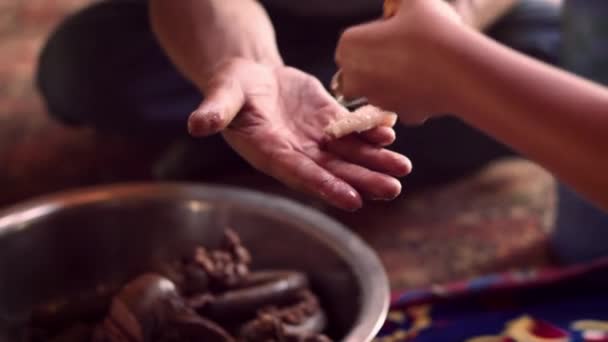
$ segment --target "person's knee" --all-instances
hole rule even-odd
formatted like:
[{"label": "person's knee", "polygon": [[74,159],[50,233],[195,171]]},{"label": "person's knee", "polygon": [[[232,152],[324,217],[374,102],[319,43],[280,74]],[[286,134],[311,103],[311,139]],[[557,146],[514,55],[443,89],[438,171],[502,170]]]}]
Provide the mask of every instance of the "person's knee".
[{"label": "person's knee", "polygon": [[88,9],[66,20],[50,35],[39,56],[36,74],[36,84],[51,114],[62,121],[73,123],[81,121],[80,115],[85,112],[83,108],[92,107],[87,103],[88,99],[86,92],[87,86],[85,76],[87,72],[86,59],[81,58],[82,52],[89,34],[80,30],[82,15],[91,11]]},{"label": "person's knee", "polygon": [[[64,122],[73,123],[84,123],[96,125],[100,122],[106,121],[120,106],[119,100],[111,94],[122,85],[119,77],[128,77],[119,70],[112,72],[113,65],[122,64],[121,58],[125,58],[124,53],[119,52],[124,49],[128,51],[127,37],[132,33],[122,23],[128,22],[134,29],[147,23],[145,4],[109,1],[95,4],[67,18],[49,37],[39,56],[36,77],[37,86],[46,104],[51,115]],[[140,27],[136,32],[145,31]]]}]

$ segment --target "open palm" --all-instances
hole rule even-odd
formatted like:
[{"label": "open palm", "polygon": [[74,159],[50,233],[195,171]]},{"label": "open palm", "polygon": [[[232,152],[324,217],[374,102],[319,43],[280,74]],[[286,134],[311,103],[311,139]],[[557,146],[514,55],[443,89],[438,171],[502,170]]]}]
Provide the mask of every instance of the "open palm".
[{"label": "open palm", "polygon": [[268,66],[245,60],[236,60],[221,67],[207,88],[205,102],[190,116],[189,125],[191,135],[200,136],[221,132],[225,139],[239,154],[257,169],[277,179],[290,187],[313,195],[343,209],[353,210],[362,206],[362,198],[387,200],[397,197],[401,190],[400,182],[395,178],[408,174],[412,168],[409,160],[403,156],[383,148],[394,141],[394,132],[390,127],[377,128],[356,136],[352,135],[335,141],[328,141],[323,129],[332,121],[349,113],[332,98],[317,79],[296,69],[286,67]]}]

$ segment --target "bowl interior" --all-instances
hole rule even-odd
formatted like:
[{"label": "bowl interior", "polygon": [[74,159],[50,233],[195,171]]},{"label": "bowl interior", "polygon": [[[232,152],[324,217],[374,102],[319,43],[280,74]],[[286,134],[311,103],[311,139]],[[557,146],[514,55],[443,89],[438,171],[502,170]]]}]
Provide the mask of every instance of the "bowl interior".
[{"label": "bowl interior", "polygon": [[[297,269],[307,273],[329,316],[332,338],[350,340],[354,333],[360,342],[368,339],[364,334],[372,334],[384,318],[388,293],[384,272],[374,255],[361,241],[334,222],[321,215],[284,200],[238,190],[206,187],[166,186],[132,186],[78,192],[45,200],[7,211],[0,219],[0,318],[5,332],[21,325],[33,306],[46,301],[91,289],[102,283],[121,282],[149,269],[162,260],[170,260],[189,252],[195,245],[216,246],[221,239],[224,228],[229,227],[238,232],[253,255],[255,269]],[[353,326],[366,325],[353,332]]]}]

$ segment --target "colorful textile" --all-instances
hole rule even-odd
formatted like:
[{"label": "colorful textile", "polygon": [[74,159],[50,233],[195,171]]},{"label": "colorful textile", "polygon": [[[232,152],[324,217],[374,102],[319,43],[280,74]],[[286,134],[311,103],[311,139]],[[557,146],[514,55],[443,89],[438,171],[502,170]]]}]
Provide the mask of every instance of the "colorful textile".
[{"label": "colorful textile", "polygon": [[575,342],[608,341],[608,258],[586,265],[581,265],[562,270],[555,269],[515,272],[489,276],[466,282],[434,287],[429,289],[409,291],[396,295],[393,299],[393,308],[384,327],[376,340],[378,342],[406,341],[425,342],[460,342]]}]

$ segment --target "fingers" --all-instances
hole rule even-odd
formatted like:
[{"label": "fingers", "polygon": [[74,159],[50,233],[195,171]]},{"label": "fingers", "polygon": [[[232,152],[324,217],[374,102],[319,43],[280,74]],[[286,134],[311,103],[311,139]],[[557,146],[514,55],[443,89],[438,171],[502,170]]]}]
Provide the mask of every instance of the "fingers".
[{"label": "fingers", "polygon": [[219,132],[228,126],[244,105],[245,101],[245,95],[238,81],[230,78],[217,78],[209,83],[204,101],[190,116],[188,122],[188,129],[191,135],[196,136],[208,136]]},{"label": "fingers", "polygon": [[393,19],[370,22],[351,27],[344,31],[338,43],[335,55],[336,62],[342,71],[341,80],[341,93],[349,99],[364,97],[371,101],[371,96],[381,94],[392,89],[384,82],[388,79],[395,78],[400,74],[397,68],[407,62],[406,49],[395,48],[396,44],[400,44],[401,40],[398,36],[401,30],[394,28]]},{"label": "fingers", "polygon": [[362,199],[356,190],[346,182],[322,167],[306,156],[295,151],[291,151],[282,154],[273,156],[270,160],[273,165],[269,173],[280,181],[297,190],[310,194],[323,200],[334,206],[346,210],[353,211],[362,207]]},{"label": "fingers", "polygon": [[383,147],[391,145],[396,139],[396,135],[394,129],[390,127],[380,126],[367,131],[363,132],[359,135],[362,139],[373,145]]},{"label": "fingers", "polygon": [[337,159],[333,158],[322,164],[327,170],[351,185],[366,197],[372,200],[391,200],[399,196],[401,189],[401,183],[396,179],[381,173],[375,172],[360,166]]},{"label": "fingers", "polygon": [[396,177],[401,177],[410,173],[412,169],[412,164],[408,158],[395,152],[379,147],[372,146],[352,135],[338,140],[333,141],[327,144],[327,149],[331,152],[350,162],[372,170],[384,173]]}]

